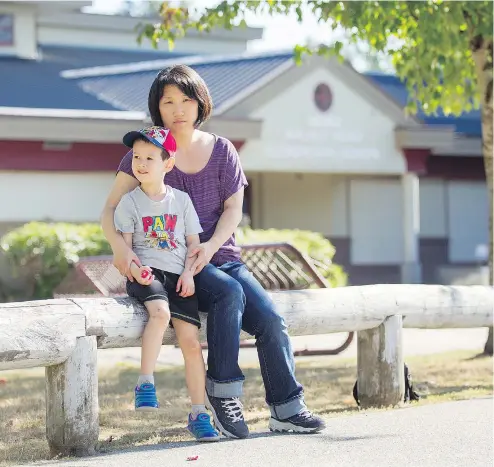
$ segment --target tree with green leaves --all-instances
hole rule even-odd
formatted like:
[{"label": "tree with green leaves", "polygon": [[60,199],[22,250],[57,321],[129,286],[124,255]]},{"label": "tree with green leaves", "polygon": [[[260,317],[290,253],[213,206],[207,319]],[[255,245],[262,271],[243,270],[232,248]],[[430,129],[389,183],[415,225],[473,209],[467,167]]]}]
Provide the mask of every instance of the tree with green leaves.
[{"label": "tree with green leaves", "polygon": [[[245,14],[295,15],[300,23],[308,15],[314,15],[318,20],[334,30],[341,28],[347,31],[350,43],[367,43],[372,53],[383,53],[390,57],[397,75],[406,85],[409,95],[408,110],[415,113],[419,107],[427,114],[433,114],[439,111],[445,114],[458,114],[480,107],[482,117],[483,153],[488,189],[490,211],[489,230],[489,268],[490,284],[493,285],[493,102],[493,3],[489,1],[447,1],[437,0],[415,1],[363,1],[289,0],[223,0],[215,7],[191,10],[185,6],[174,7],[168,2],[161,3],[160,13],[162,20],[160,24],[144,24],[140,32],[140,37],[148,37],[154,44],[163,39],[172,46],[176,39],[184,36],[189,28],[205,31],[220,27],[230,29],[235,26],[245,24]],[[301,44],[295,47],[294,54],[298,62],[304,53],[341,56],[344,43],[337,41],[332,44],[321,44],[314,48]],[[492,327],[485,348],[485,353],[492,355]]]}]

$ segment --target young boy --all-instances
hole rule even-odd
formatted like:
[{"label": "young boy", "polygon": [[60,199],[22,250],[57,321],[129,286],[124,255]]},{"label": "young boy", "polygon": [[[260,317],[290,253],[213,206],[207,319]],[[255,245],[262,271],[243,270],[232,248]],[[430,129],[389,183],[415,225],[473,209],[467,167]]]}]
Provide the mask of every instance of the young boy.
[{"label": "young boy", "polygon": [[198,302],[195,293],[193,274],[190,269],[194,258],[187,258],[187,249],[199,245],[199,235],[202,231],[197,214],[188,194],[165,185],[164,176],[173,168],[176,149],[176,143],[169,130],[156,126],[126,133],[123,139],[124,144],[133,149],[132,171],[141,185],[124,195],[116,209],[114,219],[116,229],[121,232],[126,243],[132,247],[143,266],[132,263],[131,274],[135,280],[126,282],[128,295],[143,302],[150,316],[142,337],[141,370],[135,391],[135,409],[141,411],[153,411],[158,409],[153,373],[161,347],[164,333],[169,323],[170,318],[184,357],[186,381],[192,405],[188,420],[188,428],[198,441],[217,441],[220,435],[212,426],[205,408],[205,368],[198,333],[201,324],[198,311]]}]

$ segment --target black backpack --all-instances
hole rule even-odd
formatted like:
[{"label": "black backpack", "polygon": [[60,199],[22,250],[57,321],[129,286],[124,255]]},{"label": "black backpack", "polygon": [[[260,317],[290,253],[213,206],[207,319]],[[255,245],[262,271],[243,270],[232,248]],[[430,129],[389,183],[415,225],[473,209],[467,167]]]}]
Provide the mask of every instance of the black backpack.
[{"label": "black backpack", "polygon": [[[404,368],[405,387],[404,402],[416,401],[420,400],[420,395],[414,390],[412,382],[412,378],[408,368],[405,363]],[[360,407],[360,402],[358,396],[358,381],[356,381],[353,390],[353,396],[358,406]]]}]

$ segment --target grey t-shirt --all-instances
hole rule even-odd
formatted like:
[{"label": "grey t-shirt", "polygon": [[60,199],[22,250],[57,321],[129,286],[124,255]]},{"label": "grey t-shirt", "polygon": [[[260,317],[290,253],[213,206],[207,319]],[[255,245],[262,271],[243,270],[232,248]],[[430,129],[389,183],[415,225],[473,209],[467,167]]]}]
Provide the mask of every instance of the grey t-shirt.
[{"label": "grey t-shirt", "polygon": [[201,227],[197,213],[188,194],[168,186],[165,197],[160,201],[151,200],[139,186],[132,191],[124,195],[115,210],[114,221],[116,229],[121,233],[133,233],[133,250],[144,265],[181,275],[184,269],[187,252],[186,236],[198,234],[203,231]]}]

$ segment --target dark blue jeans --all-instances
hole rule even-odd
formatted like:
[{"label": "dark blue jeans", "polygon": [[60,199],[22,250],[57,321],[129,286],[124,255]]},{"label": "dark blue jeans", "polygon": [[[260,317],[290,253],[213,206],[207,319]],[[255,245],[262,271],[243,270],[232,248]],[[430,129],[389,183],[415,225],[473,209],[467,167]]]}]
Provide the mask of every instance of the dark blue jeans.
[{"label": "dark blue jeans", "polygon": [[219,267],[209,264],[195,277],[196,289],[200,310],[208,313],[207,328],[208,352],[207,393],[215,397],[241,397],[244,376],[238,364],[238,360],[241,329],[255,336],[261,371],[266,391],[266,400],[274,416],[281,419],[291,417],[305,408],[302,386],[295,380],[293,351],[283,318],[276,312],[273,301],[242,262],[230,262]]}]

